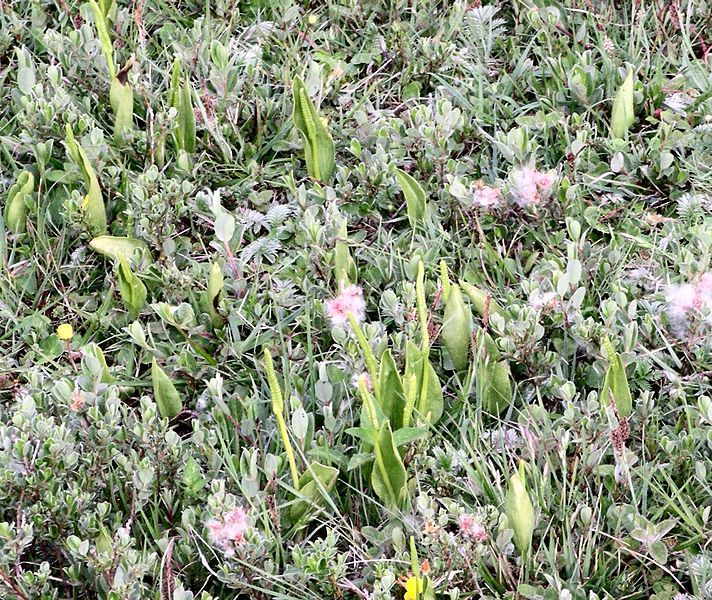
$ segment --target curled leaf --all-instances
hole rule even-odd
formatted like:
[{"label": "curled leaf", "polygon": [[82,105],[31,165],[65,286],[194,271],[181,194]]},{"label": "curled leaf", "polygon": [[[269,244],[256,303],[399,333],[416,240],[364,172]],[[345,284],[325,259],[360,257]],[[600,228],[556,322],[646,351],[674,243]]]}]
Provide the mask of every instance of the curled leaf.
[{"label": "curled leaf", "polygon": [[27,203],[34,191],[34,177],[32,173],[28,171],[23,171],[18,177],[16,181],[9,189],[6,201],[4,215],[5,226],[11,231],[15,233],[24,233],[26,229],[27,209]]},{"label": "curled leaf", "polygon": [[89,242],[89,246],[97,253],[119,261],[121,257],[125,258],[131,266],[135,266],[146,263],[150,263],[152,259],[148,247],[143,241],[131,238],[103,235],[94,238]]},{"label": "curled leaf", "polygon": [[96,173],[83,149],[74,137],[71,127],[67,123],[66,128],[66,143],[68,154],[79,167],[84,179],[87,194],[81,207],[84,223],[88,231],[94,235],[99,235],[105,232],[107,228],[106,212],[101,190]]},{"label": "curled leaf", "polygon": [[620,354],[615,352],[610,341],[606,338],[604,341],[609,357],[610,363],[605,375],[604,382],[599,395],[602,407],[608,406],[612,399],[619,417],[624,418],[628,418],[632,412],[632,397],[624,366]]},{"label": "curled leaf", "polygon": [[147,296],[147,291],[145,286],[136,274],[132,272],[130,265],[125,256],[119,255],[119,265],[117,272],[118,285],[122,300],[132,320],[136,319],[141,309],[145,304]]}]

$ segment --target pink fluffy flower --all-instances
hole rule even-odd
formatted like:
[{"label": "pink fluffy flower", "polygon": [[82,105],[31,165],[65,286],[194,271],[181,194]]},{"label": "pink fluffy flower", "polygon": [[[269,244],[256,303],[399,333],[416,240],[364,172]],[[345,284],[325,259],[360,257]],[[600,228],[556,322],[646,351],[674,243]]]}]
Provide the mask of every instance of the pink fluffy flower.
[{"label": "pink fluffy flower", "polygon": [[513,185],[511,191],[516,202],[521,206],[535,205],[543,201],[550,193],[556,178],[550,173],[544,173],[530,167],[524,166],[513,173],[512,178]]},{"label": "pink fluffy flower", "polygon": [[248,526],[247,515],[243,508],[238,507],[225,514],[222,520],[212,519],[206,523],[208,529],[211,542],[222,549],[226,555],[230,556],[234,554],[235,547],[239,546],[244,542],[246,530]]},{"label": "pink fluffy flower", "polygon": [[474,184],[473,203],[482,208],[493,208],[499,206],[502,200],[502,196],[499,189],[486,185],[480,179]]},{"label": "pink fluffy flower", "polygon": [[481,542],[487,538],[487,534],[486,530],[479,520],[473,514],[467,513],[459,515],[458,522],[460,534],[476,541]]},{"label": "pink fluffy flower", "polygon": [[688,284],[669,286],[667,291],[666,298],[670,315],[675,318],[684,318],[690,310],[694,309],[698,301],[698,292],[695,286]]},{"label": "pink fluffy flower", "polygon": [[365,303],[362,290],[359,286],[351,285],[342,290],[338,296],[326,302],[326,306],[327,314],[334,326],[346,326],[349,322],[348,317],[349,313],[353,315],[354,319],[358,322],[362,322],[365,316]]}]

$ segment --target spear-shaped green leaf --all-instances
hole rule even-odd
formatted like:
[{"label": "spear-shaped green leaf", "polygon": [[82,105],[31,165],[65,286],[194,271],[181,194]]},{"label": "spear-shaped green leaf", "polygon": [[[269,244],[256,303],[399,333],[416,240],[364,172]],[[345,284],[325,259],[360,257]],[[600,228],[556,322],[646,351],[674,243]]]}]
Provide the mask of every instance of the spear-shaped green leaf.
[{"label": "spear-shaped green leaf", "polygon": [[130,131],[133,127],[133,110],[134,100],[133,89],[127,81],[121,81],[119,77],[115,77],[111,82],[110,87],[110,103],[115,116],[114,127],[114,139],[119,142],[123,137],[125,132]]},{"label": "spear-shaped green leaf", "polygon": [[320,181],[328,181],[332,176],[335,166],[335,149],[333,140],[328,130],[322,121],[311,99],[308,95],[303,81],[299,77],[295,77],[292,84],[293,106],[292,118],[294,123],[301,135],[304,143],[305,159],[309,175]]},{"label": "spear-shaped green leaf", "polygon": [[613,139],[624,139],[635,120],[634,109],[634,86],[633,71],[629,70],[626,78],[617,92],[613,102],[611,121],[611,131]]},{"label": "spear-shaped green leaf", "polygon": [[411,227],[414,228],[421,222],[425,214],[426,206],[426,196],[424,191],[416,179],[404,171],[397,168],[395,171],[396,178],[405,198],[408,217]]},{"label": "spear-shaped green leaf", "polygon": [[4,214],[5,225],[7,229],[15,233],[24,233],[26,229],[27,211],[27,203],[31,198],[34,191],[34,178],[32,173],[28,171],[23,171],[18,177],[16,181],[9,189],[6,202]]},{"label": "spear-shaped green leaf", "polygon": [[148,247],[143,241],[131,238],[103,235],[94,238],[89,242],[89,246],[97,253],[117,261],[122,257],[126,259],[130,265],[134,267],[141,264],[150,263],[152,260]]},{"label": "spear-shaped green leaf", "polygon": [[168,376],[153,358],[151,371],[154,396],[158,409],[159,413],[162,417],[171,419],[177,415],[182,411],[182,403],[179,393]]},{"label": "spear-shaped green leaf", "polygon": [[405,394],[400,376],[389,348],[381,356],[380,360],[379,381],[379,396],[377,400],[385,416],[390,420],[394,431],[399,430],[403,425],[403,417],[405,405]]},{"label": "spear-shaped green leaf", "polygon": [[147,296],[147,291],[145,286],[136,274],[132,272],[129,262],[123,255],[120,255],[117,273],[118,285],[122,300],[132,320],[136,319],[141,309],[145,304]]},{"label": "spear-shaped green leaf", "polygon": [[334,247],[334,270],[337,283],[340,287],[345,287],[357,280],[357,270],[356,265],[350,253],[349,247],[347,242],[348,236],[345,218],[340,225]]},{"label": "spear-shaped green leaf", "polygon": [[66,144],[68,153],[71,159],[78,165],[83,176],[86,189],[86,195],[81,207],[84,223],[88,231],[95,236],[106,232],[107,224],[105,207],[97,175],[81,145],[76,141],[71,126],[66,124]]},{"label": "spear-shaped green leaf", "polygon": [[443,294],[445,305],[442,328],[440,334],[444,344],[447,349],[456,371],[463,371],[470,362],[470,350],[472,315],[470,310],[464,303],[460,287],[449,282],[446,265],[441,260],[441,277],[443,285]]},{"label": "spear-shaped green leaf", "polygon": [[301,519],[309,509],[314,507],[315,504],[322,504],[324,492],[330,491],[333,487],[337,479],[339,471],[335,467],[324,465],[318,462],[312,462],[307,470],[303,473],[299,479],[297,488],[301,499],[290,506],[289,515],[291,522],[295,523]]},{"label": "spear-shaped green leaf", "polygon": [[196,142],[196,122],[192,98],[192,87],[188,77],[180,84],[180,74],[181,66],[180,62],[177,58],[174,63],[169,94],[169,104],[177,110],[177,124],[174,133],[175,144],[177,148],[191,154],[195,152]]},{"label": "spear-shaped green leaf", "polygon": [[518,471],[510,478],[505,501],[505,512],[509,525],[513,529],[515,546],[522,556],[526,556],[531,546],[533,533],[535,526],[535,513],[533,505],[527,491],[524,467],[524,463],[520,462]]},{"label": "spear-shaped green leaf", "polygon": [[488,333],[480,328],[477,339],[476,374],[476,397],[483,410],[491,414],[498,415],[511,404],[512,400],[511,374],[508,362],[500,359],[500,354],[494,341]]},{"label": "spear-shaped green leaf", "polygon": [[498,303],[494,300],[490,294],[480,288],[460,279],[459,284],[463,291],[469,298],[476,312],[481,316],[495,314],[499,314],[504,315],[504,311]]},{"label": "spear-shaped green leaf", "polygon": [[218,309],[218,304],[224,284],[224,280],[221,266],[217,262],[212,264],[208,280],[207,288],[203,298],[204,309],[210,316],[213,327],[218,328],[222,326],[223,322],[223,318]]},{"label": "spear-shaped green leaf", "polygon": [[619,417],[624,418],[628,418],[632,412],[632,397],[627,379],[625,367],[623,364],[621,356],[615,351],[609,339],[605,337],[604,344],[609,357],[610,363],[605,375],[604,382],[600,392],[600,400],[603,407],[608,406],[612,399],[614,403]]},{"label": "spear-shaped green leaf", "polygon": [[403,462],[394,442],[390,423],[386,420],[381,426],[376,439],[375,450],[376,459],[372,473],[371,482],[374,490],[379,497],[390,506],[396,508],[401,506],[405,497],[407,476]]}]

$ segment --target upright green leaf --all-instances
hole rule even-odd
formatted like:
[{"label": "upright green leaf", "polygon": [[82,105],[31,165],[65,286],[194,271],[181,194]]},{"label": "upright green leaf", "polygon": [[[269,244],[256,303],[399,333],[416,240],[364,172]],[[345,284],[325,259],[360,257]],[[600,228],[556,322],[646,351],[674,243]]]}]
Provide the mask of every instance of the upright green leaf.
[{"label": "upright green leaf", "polygon": [[171,419],[177,415],[182,411],[182,403],[179,393],[168,376],[153,358],[151,372],[154,396],[158,409],[159,413],[162,417]]},{"label": "upright green leaf", "polygon": [[374,491],[389,507],[398,508],[402,505],[405,498],[407,477],[406,471],[400,455],[393,441],[391,426],[389,422],[385,420],[378,433],[377,442],[375,446],[376,461],[372,473],[371,481]]},{"label": "upright green leaf", "polygon": [[510,405],[513,399],[510,368],[507,360],[500,360],[500,353],[490,335],[481,329],[478,333],[477,342],[476,371],[476,397],[483,410],[491,414],[498,415]]},{"label": "upright green leaf", "polygon": [[312,101],[309,97],[303,82],[299,77],[295,77],[292,87],[293,103],[293,109],[292,118],[303,139],[305,150],[305,159],[309,175],[320,181],[328,181],[332,176],[335,166],[335,147],[331,135],[321,119]]},{"label": "upright green leaf", "polygon": [[204,310],[210,315],[212,324],[214,328],[218,328],[222,326],[223,322],[223,318],[218,309],[218,304],[224,284],[222,269],[219,263],[215,262],[212,265],[208,279],[208,284],[203,298]]},{"label": "upright green leaf", "polygon": [[634,86],[633,71],[629,70],[626,78],[616,94],[613,103],[611,122],[611,131],[613,139],[625,139],[630,128],[633,124],[635,120],[634,109]]},{"label": "upright green leaf", "polygon": [[524,465],[521,461],[518,470],[510,479],[505,500],[505,512],[509,524],[514,532],[514,543],[521,556],[525,556],[529,551],[535,526],[535,513],[533,505],[527,491],[524,469]]},{"label": "upright green leaf", "polygon": [[389,348],[382,355],[380,360],[379,381],[379,397],[377,400],[384,414],[390,421],[395,432],[403,426],[403,417],[405,405],[405,394],[401,379]]},{"label": "upright green leaf", "polygon": [[99,235],[105,232],[107,228],[107,223],[105,207],[97,175],[81,145],[75,140],[71,126],[66,124],[66,145],[69,156],[79,167],[82,173],[87,192],[81,207],[84,223],[88,231],[94,235]]},{"label": "upright green leaf", "polygon": [[[177,111],[177,124],[174,134],[177,148],[191,154],[195,152],[196,142],[196,123],[192,99],[192,87],[187,76],[182,85],[178,85],[173,89],[174,81],[171,82],[171,92],[170,94],[172,105]],[[174,77],[176,71],[174,62]]]},{"label": "upright green leaf", "polygon": [[127,81],[122,82],[118,77],[111,80],[110,89],[110,103],[115,116],[114,127],[114,139],[119,142],[123,137],[125,132],[130,131],[133,127],[133,110],[134,100],[133,89]]},{"label": "upright green leaf", "polygon": [[347,228],[345,219],[343,219],[338,231],[334,247],[334,270],[337,283],[340,287],[345,287],[357,281],[357,270],[356,265],[350,253],[349,247],[347,242],[348,236]]},{"label": "upright green leaf", "polygon": [[397,181],[404,195],[406,202],[407,214],[411,227],[414,228],[421,222],[425,214],[426,206],[426,196],[424,191],[417,180],[403,170],[397,168],[395,171]]},{"label": "upright green leaf", "polygon": [[470,310],[464,303],[460,289],[457,284],[450,284],[449,293],[445,302],[445,308],[442,327],[440,335],[456,370],[461,371],[465,369],[470,361],[470,351],[472,318]]},{"label": "upright green leaf", "polygon": [[599,395],[602,407],[608,406],[612,399],[620,418],[628,418],[632,412],[632,397],[627,379],[625,367],[619,354],[615,352],[610,341],[607,337],[604,341],[609,357],[610,363],[605,375],[604,382]]},{"label": "upright green leaf", "polygon": [[28,171],[23,171],[18,177],[16,181],[9,189],[5,205],[4,218],[6,228],[15,233],[23,233],[26,231],[27,209],[27,203],[31,198],[34,191],[34,177],[32,173]]},{"label": "upright green leaf", "polygon": [[307,470],[300,476],[297,489],[299,493],[300,499],[290,506],[289,515],[291,522],[295,523],[301,519],[307,512],[311,508],[323,502],[323,493],[330,491],[333,487],[337,479],[339,471],[335,467],[329,466],[316,462],[312,462]]},{"label": "upright green leaf", "polygon": [[120,255],[117,273],[118,285],[123,303],[128,312],[131,319],[134,321],[145,304],[147,296],[147,291],[145,286],[136,274],[132,272],[130,265],[125,256]]},{"label": "upright green leaf", "polygon": [[[414,343],[408,341],[406,348],[406,366],[404,378],[407,384],[405,391],[406,395],[406,410],[404,410],[404,427],[410,423],[409,405],[408,398],[415,396],[415,407],[420,415],[428,424],[433,425],[441,418],[444,410],[444,398],[439,379],[429,360]],[[415,390],[411,387],[415,381]]]}]

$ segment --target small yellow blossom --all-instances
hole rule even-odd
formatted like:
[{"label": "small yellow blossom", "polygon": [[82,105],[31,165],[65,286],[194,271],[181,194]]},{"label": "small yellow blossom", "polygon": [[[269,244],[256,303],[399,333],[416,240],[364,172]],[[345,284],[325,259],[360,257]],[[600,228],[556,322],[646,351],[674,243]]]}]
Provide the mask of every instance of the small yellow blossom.
[{"label": "small yellow blossom", "polygon": [[73,329],[71,325],[67,323],[62,323],[64,324],[59,325],[56,332],[58,336],[62,340],[70,340],[73,336]]},{"label": "small yellow blossom", "polygon": [[318,16],[314,14],[310,14],[307,19],[308,23],[310,26],[314,26],[318,21]]},{"label": "small yellow blossom", "polygon": [[405,593],[404,600],[434,600],[434,592],[432,584],[427,577],[422,578],[413,576],[409,578],[405,584]]}]

